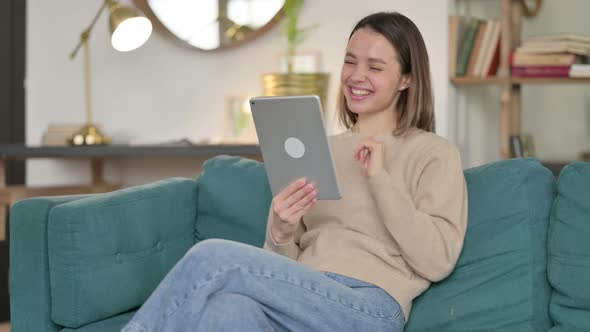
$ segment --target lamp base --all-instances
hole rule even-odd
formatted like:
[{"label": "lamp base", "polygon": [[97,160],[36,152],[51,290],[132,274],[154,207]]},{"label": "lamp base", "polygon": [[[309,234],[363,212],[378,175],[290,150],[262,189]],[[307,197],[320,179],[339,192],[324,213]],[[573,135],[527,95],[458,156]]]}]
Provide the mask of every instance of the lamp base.
[{"label": "lamp base", "polygon": [[88,124],[83,127],[71,137],[67,142],[71,145],[77,146],[92,145],[107,145],[111,143],[111,139],[103,134],[97,127],[92,124]]}]

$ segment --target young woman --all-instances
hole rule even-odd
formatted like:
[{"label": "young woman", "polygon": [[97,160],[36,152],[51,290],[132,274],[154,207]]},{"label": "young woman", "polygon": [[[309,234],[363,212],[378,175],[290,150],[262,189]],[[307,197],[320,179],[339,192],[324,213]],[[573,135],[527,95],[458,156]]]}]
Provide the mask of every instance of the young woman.
[{"label": "young woman", "polygon": [[273,199],[268,223],[265,250],[230,241],[208,240],[195,245],[168,275],[123,331],[401,331],[410,313],[412,301],[435,281],[445,278],[453,269],[462,248],[467,219],[467,194],[459,155],[455,147],[434,133],[434,113],[428,56],[421,34],[409,19],[398,13],[377,13],[364,18],[354,28],[349,38],[342,69],[339,102],[341,120],[348,129],[345,133],[330,138],[343,198],[337,201],[316,201],[318,188],[303,179],[294,182]]}]

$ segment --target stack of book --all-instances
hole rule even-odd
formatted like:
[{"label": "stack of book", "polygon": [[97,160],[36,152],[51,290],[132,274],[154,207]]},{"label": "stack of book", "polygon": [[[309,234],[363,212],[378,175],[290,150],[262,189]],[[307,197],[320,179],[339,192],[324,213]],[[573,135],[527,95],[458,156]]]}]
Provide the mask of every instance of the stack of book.
[{"label": "stack of book", "polygon": [[451,73],[458,77],[464,76],[473,77],[481,77],[496,76],[498,68],[500,54],[501,24],[500,20],[486,20],[473,17],[455,15],[449,17],[449,69]]},{"label": "stack of book", "polygon": [[82,125],[68,124],[50,124],[47,129],[47,130],[43,135],[41,144],[47,146],[64,146],[69,145],[68,140],[77,132],[82,128]]},{"label": "stack of book", "polygon": [[590,77],[590,65],[586,64],[590,53],[590,36],[586,36],[569,34],[560,34],[558,35],[548,35],[536,36],[528,39],[519,47],[511,55],[510,61],[511,65],[511,75],[517,77]]}]

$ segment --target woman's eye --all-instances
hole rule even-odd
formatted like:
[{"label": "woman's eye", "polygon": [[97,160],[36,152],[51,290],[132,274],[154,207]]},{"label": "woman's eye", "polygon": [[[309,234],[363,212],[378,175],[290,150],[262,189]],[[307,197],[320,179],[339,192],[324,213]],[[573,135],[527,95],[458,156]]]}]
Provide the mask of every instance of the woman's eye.
[{"label": "woman's eye", "polygon": [[349,60],[345,60],[344,63],[347,64],[354,64],[354,62]]}]

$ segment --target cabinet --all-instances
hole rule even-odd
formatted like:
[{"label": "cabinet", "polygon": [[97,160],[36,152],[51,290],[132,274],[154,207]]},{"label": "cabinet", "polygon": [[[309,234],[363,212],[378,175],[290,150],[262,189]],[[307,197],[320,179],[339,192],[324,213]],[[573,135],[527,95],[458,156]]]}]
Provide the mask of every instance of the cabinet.
[{"label": "cabinet", "polygon": [[[499,126],[500,148],[500,155],[502,159],[510,158],[510,135],[521,135],[521,110],[522,106],[521,97],[521,86],[528,84],[571,84],[590,83],[590,78],[547,78],[511,77],[509,60],[510,54],[521,42],[523,11],[521,0],[494,0],[501,9],[500,16],[502,31],[500,45],[500,61],[497,76],[481,78],[475,77],[456,77],[452,71],[450,79],[455,86],[493,84],[500,86],[500,122]],[[474,0],[454,0],[458,2],[478,2]]]}]

